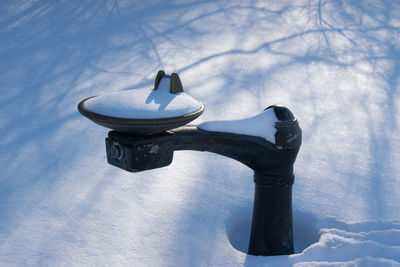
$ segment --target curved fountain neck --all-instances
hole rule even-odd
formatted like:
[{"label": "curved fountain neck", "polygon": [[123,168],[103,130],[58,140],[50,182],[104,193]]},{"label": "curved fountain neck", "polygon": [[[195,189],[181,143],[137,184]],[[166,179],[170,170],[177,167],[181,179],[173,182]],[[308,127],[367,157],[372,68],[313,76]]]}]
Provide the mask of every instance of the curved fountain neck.
[{"label": "curved fountain neck", "polygon": [[[174,150],[186,150],[205,151],[214,153],[234,159],[242,163],[252,169],[255,173],[255,183],[268,183],[272,185],[274,181],[279,181],[275,184],[279,186],[284,179],[287,183],[293,183],[293,167],[300,145],[289,149],[278,149],[276,145],[260,137],[221,132],[212,132],[199,129],[195,126],[185,126],[172,130],[174,143]],[[280,177],[280,179],[269,179],[267,181],[261,177]],[[296,130],[300,133],[300,127]]]}]

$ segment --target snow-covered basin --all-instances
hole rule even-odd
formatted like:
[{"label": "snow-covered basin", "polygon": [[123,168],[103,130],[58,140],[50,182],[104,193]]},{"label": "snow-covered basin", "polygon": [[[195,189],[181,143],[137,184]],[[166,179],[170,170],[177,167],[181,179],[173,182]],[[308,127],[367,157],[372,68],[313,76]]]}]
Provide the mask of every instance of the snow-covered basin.
[{"label": "snow-covered basin", "polygon": [[183,92],[172,94],[169,92],[170,88],[170,78],[165,77],[161,80],[157,90],[149,89],[145,89],[121,91],[103,95],[91,98],[85,101],[84,107],[91,112],[110,117],[129,119],[158,119],[179,117],[194,113],[202,109],[203,105],[189,95]]},{"label": "snow-covered basin", "polygon": [[198,127],[203,130],[219,132],[227,132],[261,137],[275,144],[275,138],[276,128],[274,127],[275,123],[279,121],[275,114],[274,109],[270,108],[259,114],[248,118],[236,120],[212,121],[201,123]]}]

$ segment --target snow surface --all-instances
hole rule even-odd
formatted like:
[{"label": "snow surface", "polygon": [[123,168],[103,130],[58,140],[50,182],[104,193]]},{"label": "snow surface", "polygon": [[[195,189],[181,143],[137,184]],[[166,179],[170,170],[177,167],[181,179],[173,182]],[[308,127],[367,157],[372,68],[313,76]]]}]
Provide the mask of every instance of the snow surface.
[{"label": "snow surface", "polygon": [[164,77],[160,82],[157,90],[141,89],[115,92],[87,99],[84,104],[85,108],[95,113],[112,117],[132,119],[148,119],[167,118],[178,117],[193,113],[198,111],[202,108],[202,104],[184,92],[173,94],[170,93],[170,78]]},{"label": "snow surface", "polygon": [[226,132],[256,136],[264,138],[272,143],[275,143],[276,128],[274,127],[275,123],[279,121],[275,114],[274,109],[271,108],[266,110],[259,114],[249,118],[236,120],[224,121],[212,121],[201,123],[198,128],[209,131],[222,132]]},{"label": "snow surface", "polygon": [[[400,163],[400,2],[395,0],[375,1],[198,1],[194,0],[152,1],[22,1],[5,1],[0,3],[0,261],[2,266],[299,266],[400,266]],[[104,141],[108,131],[80,115],[75,106],[85,97],[125,90],[151,89],[158,69],[179,73],[187,93],[206,105],[206,110],[194,123],[250,117],[272,104],[281,104],[292,109],[303,130],[303,143],[295,164],[296,179],[293,189],[293,212],[295,255],[258,258],[245,253],[249,235],[254,189],[251,170],[235,161],[214,154],[189,151],[175,152],[172,164],[165,168],[132,174],[106,164]]]}]

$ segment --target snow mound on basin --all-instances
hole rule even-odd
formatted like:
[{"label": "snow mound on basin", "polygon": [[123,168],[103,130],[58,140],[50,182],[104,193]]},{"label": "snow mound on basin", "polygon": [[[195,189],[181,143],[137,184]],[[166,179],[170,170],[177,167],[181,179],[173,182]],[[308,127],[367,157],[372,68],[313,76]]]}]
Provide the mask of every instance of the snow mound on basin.
[{"label": "snow mound on basin", "polygon": [[169,91],[170,78],[165,77],[161,81],[157,90],[150,90],[146,89],[121,91],[91,98],[85,101],[85,108],[95,113],[111,117],[130,119],[151,119],[170,118],[183,116],[197,112],[202,108],[202,104],[187,94],[183,92],[172,94]]}]

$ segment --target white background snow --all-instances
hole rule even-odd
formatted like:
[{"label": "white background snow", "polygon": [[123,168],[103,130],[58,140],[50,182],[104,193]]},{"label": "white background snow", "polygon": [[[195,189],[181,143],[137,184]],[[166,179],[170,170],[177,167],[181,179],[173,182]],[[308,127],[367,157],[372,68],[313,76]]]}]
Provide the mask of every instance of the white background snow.
[{"label": "white background snow", "polygon": [[[400,1],[178,1],[5,1],[0,2],[0,259],[1,266],[221,266],[400,266],[400,139],[399,134],[400,96]],[[158,69],[179,73],[186,92],[206,105],[205,112],[195,122],[238,119],[253,116],[269,105],[278,103],[288,106],[298,119],[303,130],[303,144],[295,165],[296,179],[293,191],[294,234],[296,255],[258,258],[246,254],[254,191],[251,170],[237,162],[214,154],[189,151],[176,153],[170,167],[132,174],[106,164],[104,141],[108,131],[81,116],[76,109],[77,103],[87,97],[120,90],[151,88]]]}]

